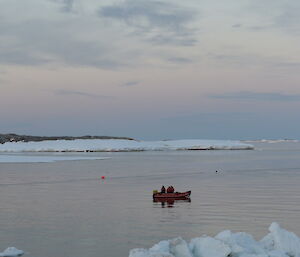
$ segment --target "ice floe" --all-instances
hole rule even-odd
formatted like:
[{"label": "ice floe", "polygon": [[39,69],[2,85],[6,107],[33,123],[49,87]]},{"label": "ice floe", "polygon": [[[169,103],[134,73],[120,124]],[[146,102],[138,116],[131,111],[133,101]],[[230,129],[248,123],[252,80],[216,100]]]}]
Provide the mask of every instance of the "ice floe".
[{"label": "ice floe", "polygon": [[221,232],[214,237],[204,236],[192,239],[189,243],[179,237],[174,239],[166,240],[160,242],[149,249],[138,248],[130,250],[129,257],[229,257],[227,256],[236,257],[300,257],[300,239],[297,235],[282,228],[275,222],[269,226],[269,233],[262,240],[257,241],[249,234],[242,232],[234,233],[229,230]]},{"label": "ice floe", "polygon": [[8,247],[8,248],[1,253],[0,252],[0,257],[15,257],[22,256],[24,253],[25,252],[14,247]]},{"label": "ice floe", "polygon": [[0,152],[73,152],[103,151],[105,152],[114,151],[151,151],[174,150],[236,150],[253,149],[253,146],[239,141],[221,140],[177,140],[155,141],[120,140],[116,139],[104,140],[98,139],[79,139],[75,140],[61,140],[51,141],[29,142],[7,142],[3,144],[0,144]]}]

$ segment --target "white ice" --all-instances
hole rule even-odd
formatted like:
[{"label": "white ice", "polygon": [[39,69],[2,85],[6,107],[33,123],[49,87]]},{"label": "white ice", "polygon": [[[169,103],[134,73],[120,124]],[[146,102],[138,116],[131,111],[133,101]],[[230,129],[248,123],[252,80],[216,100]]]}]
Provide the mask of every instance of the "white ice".
[{"label": "white ice", "polygon": [[151,151],[174,150],[228,150],[249,149],[253,149],[252,145],[239,142],[241,141],[219,140],[179,140],[157,141],[147,141],[125,140],[109,139],[111,140],[91,139],[78,139],[76,140],[58,140],[52,141],[30,142],[8,142],[0,145],[0,152],[65,152],[104,151]]},{"label": "white ice", "polygon": [[269,227],[269,233],[261,241],[256,241],[251,235],[244,232],[234,233],[229,230],[221,232],[214,237],[204,236],[192,239],[189,243],[179,237],[174,239],[166,240],[160,242],[149,249],[138,248],[130,250],[129,257],[229,257],[227,256],[236,257],[300,257],[300,238],[292,232],[287,231],[274,222]]},{"label": "white ice", "polygon": [[270,139],[259,139],[257,140],[245,140],[242,142],[251,143],[271,143],[269,144],[276,143],[285,143],[283,142],[290,143],[298,143],[299,141],[300,140],[292,139],[272,139],[274,140]]},{"label": "white ice", "polygon": [[22,256],[24,253],[25,252],[14,247],[8,247],[8,248],[1,253],[0,252],[0,257],[13,257]]}]

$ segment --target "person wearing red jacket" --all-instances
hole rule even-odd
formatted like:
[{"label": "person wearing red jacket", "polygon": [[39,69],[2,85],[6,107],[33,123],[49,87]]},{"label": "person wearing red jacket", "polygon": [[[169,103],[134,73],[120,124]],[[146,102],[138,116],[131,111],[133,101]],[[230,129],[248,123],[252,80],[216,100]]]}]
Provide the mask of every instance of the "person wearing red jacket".
[{"label": "person wearing red jacket", "polygon": [[175,191],[173,186],[169,186],[167,189],[167,193],[174,193],[174,191]]}]

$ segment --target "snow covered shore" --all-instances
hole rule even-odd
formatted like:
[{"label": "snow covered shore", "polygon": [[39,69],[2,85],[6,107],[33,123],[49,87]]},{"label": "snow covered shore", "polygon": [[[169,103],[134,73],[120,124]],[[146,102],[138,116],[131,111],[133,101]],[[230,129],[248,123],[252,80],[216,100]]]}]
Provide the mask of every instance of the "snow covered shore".
[{"label": "snow covered shore", "polygon": [[129,257],[229,257],[227,256],[236,257],[300,257],[300,238],[293,233],[281,228],[278,224],[274,222],[269,227],[269,233],[261,241],[255,241],[251,235],[243,232],[233,233],[228,230],[221,232],[214,237],[204,236],[198,238],[194,238],[188,243],[180,237],[169,240],[165,240],[160,242],[149,249],[136,248],[130,251]]},{"label": "snow covered shore", "polygon": [[7,142],[3,144],[0,144],[0,152],[76,152],[97,151],[101,152],[120,151],[151,151],[174,150],[246,150],[255,148],[252,145],[243,143],[239,141],[221,140],[179,140],[157,141],[145,141],[127,140],[111,139],[107,140],[97,139],[78,139],[76,140],[61,140],[51,141],[29,142]]}]

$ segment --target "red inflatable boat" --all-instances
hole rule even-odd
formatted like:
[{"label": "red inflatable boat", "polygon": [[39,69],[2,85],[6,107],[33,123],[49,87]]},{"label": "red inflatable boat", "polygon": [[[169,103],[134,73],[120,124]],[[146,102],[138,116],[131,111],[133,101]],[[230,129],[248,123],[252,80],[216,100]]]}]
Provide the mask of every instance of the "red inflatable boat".
[{"label": "red inflatable boat", "polygon": [[179,199],[177,200],[184,199],[182,200],[189,198],[191,194],[191,191],[186,191],[188,192],[183,192],[167,193],[161,193],[159,192],[153,193],[153,199],[176,199],[174,200]]}]

